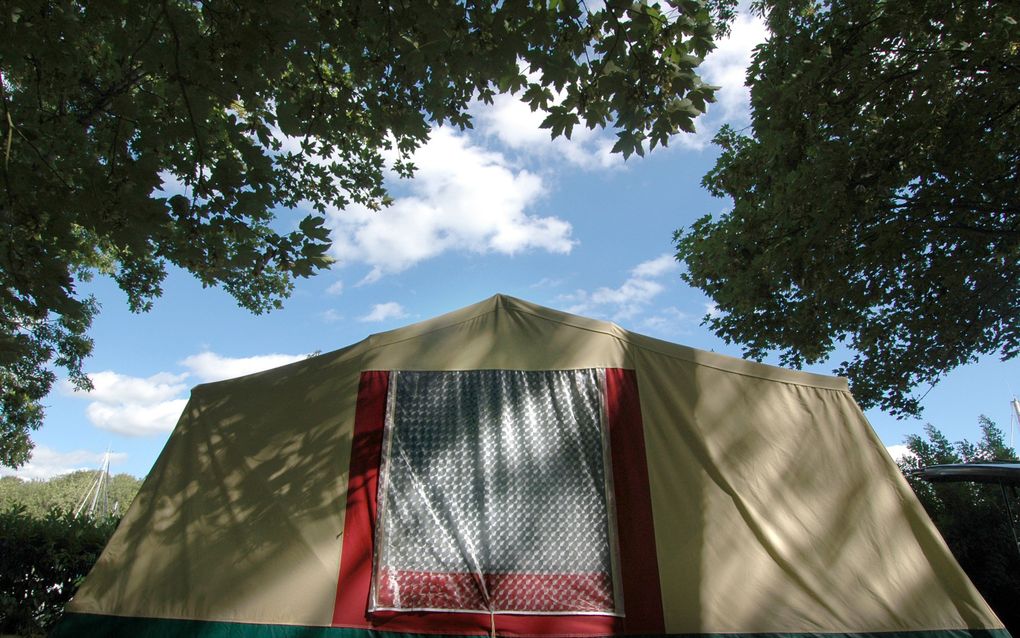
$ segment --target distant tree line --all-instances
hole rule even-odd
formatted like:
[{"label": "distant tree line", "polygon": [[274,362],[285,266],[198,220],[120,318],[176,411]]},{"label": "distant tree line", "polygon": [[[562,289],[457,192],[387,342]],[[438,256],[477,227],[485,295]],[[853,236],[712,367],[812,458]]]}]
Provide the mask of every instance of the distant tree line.
[{"label": "distant tree line", "polygon": [[[0,477],[0,509],[7,509],[9,505],[16,503],[23,505],[27,514],[39,518],[45,517],[51,509],[56,508],[65,511],[74,511],[96,479],[96,471],[80,470],[45,480],[25,480],[12,476]],[[122,473],[110,477],[106,498],[110,512],[123,514],[140,488],[141,480],[131,475]]]}]

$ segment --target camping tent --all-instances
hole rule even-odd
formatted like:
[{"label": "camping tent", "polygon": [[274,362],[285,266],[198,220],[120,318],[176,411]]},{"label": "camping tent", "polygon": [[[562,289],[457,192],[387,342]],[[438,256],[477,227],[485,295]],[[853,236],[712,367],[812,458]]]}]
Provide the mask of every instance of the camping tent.
[{"label": "camping tent", "polygon": [[195,388],[178,424],[117,531],[75,597],[55,635],[401,638],[397,634],[556,636],[637,635],[869,635],[1003,638],[1008,635],[954,560],[841,379],[781,369],[683,347],[502,295],[449,314],[369,338],[350,347],[269,371]]}]

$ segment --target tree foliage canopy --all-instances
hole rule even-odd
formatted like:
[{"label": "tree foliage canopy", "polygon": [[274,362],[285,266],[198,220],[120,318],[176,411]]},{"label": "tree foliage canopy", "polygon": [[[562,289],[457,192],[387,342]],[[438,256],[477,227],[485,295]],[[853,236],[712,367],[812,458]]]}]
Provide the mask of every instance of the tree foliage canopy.
[{"label": "tree foliage canopy", "polygon": [[[694,70],[713,46],[714,27],[731,15],[735,0],[668,0],[666,8],[644,1],[611,1],[591,12],[576,0],[297,1],[153,0],[9,0],[0,11],[0,269],[0,464],[16,465],[28,458],[30,430],[42,422],[41,400],[55,380],[52,364],[64,368],[78,388],[89,387],[81,365],[93,346],[86,333],[97,310],[96,300],[77,295],[76,284],[98,273],[113,276],[136,311],[150,308],[170,264],[188,270],[206,286],[221,285],[244,307],[258,313],[279,306],[295,280],[329,266],[329,232],[323,225],[325,209],[355,202],[377,209],[388,203],[382,177],[388,156],[399,175],[412,175],[411,155],[436,123],[470,128],[469,104],[510,91],[547,115],[544,125],[554,136],[569,135],[575,125],[617,127],[616,152],[640,154],[692,125],[714,94]],[[299,220],[275,216],[304,202],[313,213]]]},{"label": "tree foliage canopy", "polygon": [[772,37],[757,49],[748,72],[752,112],[751,131],[722,130],[715,140],[722,154],[702,183],[713,195],[732,198],[732,210],[715,218],[708,216],[676,234],[678,257],[689,266],[685,278],[713,298],[721,312],[706,321],[724,340],[743,344],[747,356],[758,358],[777,350],[784,364],[796,366],[825,360],[842,344],[855,353],[835,371],[849,377],[855,397],[864,407],[878,406],[897,414],[916,414],[921,407],[910,391],[920,384],[935,384],[944,373],[987,352],[1011,359],[1020,351],[1020,26],[1020,4],[991,0],[939,1],[763,0],[757,6],[767,20]]},{"label": "tree foliage canopy", "polygon": [[[953,444],[936,428],[930,424],[925,427],[925,436],[909,435],[905,443],[912,454],[899,462],[913,489],[960,564],[1012,634],[1020,630],[1020,609],[1016,604],[1016,594],[1020,589],[1020,554],[1014,541],[1007,509],[1002,499],[1002,491],[998,485],[965,482],[932,483],[911,476],[909,471],[938,464],[1002,461],[1018,461],[1015,451],[1006,444],[1003,433],[993,421],[982,415],[979,420],[982,438],[974,444],[966,439]],[[1015,508],[1017,488],[1011,488]]]}]

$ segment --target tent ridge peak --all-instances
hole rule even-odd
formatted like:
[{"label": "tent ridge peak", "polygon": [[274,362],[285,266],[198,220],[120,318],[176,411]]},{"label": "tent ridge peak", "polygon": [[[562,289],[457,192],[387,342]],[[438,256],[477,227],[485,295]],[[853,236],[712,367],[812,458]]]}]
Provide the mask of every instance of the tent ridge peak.
[{"label": "tent ridge peak", "polygon": [[605,335],[618,341],[625,347],[653,352],[659,355],[705,367],[749,377],[845,392],[849,392],[847,381],[842,377],[788,369],[720,354],[666,341],[628,330],[611,321],[590,318],[540,305],[515,297],[500,293],[476,303],[427,320],[391,330],[373,334],[357,345],[364,346],[366,352],[418,338],[496,313],[521,314],[556,323],[572,328]]}]

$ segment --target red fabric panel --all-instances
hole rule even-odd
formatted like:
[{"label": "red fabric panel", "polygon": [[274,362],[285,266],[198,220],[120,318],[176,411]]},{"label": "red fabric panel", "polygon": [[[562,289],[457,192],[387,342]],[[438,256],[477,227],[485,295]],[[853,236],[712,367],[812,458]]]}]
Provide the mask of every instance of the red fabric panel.
[{"label": "red fabric panel", "polygon": [[[611,612],[614,607],[611,578],[606,573],[564,574],[540,573],[484,573],[485,591],[491,592],[493,606],[497,609],[511,609],[523,612],[531,611],[572,613],[577,608],[572,606],[583,600],[591,612]],[[382,570],[377,596],[379,606],[395,608],[464,609],[486,609],[486,604],[475,573],[445,573],[414,571],[396,571]],[[402,594],[399,605],[395,597],[397,591]]]},{"label": "red fabric panel", "polygon": [[389,373],[384,371],[365,371],[361,376],[357,401],[348,480],[348,486],[340,569],[333,618],[333,626],[364,626],[370,588],[373,556],[374,524],[376,519],[378,478],[384,427]]},{"label": "red fabric panel", "polygon": [[[664,633],[661,594],[655,548],[643,431],[635,372],[631,370],[607,369],[607,418],[611,441],[623,589],[627,618],[599,615],[523,615],[501,614],[495,616],[496,633],[505,636],[593,636]],[[369,371],[362,373],[356,411],[340,571],[332,626],[432,634],[489,635],[491,618],[488,614],[429,612],[367,612],[371,578],[378,478],[389,372]]]},{"label": "red fabric panel", "polygon": [[609,429],[617,512],[617,525],[625,609],[624,634],[665,634],[661,588],[659,576],[643,428],[636,375],[633,370],[606,369],[607,420]]}]

